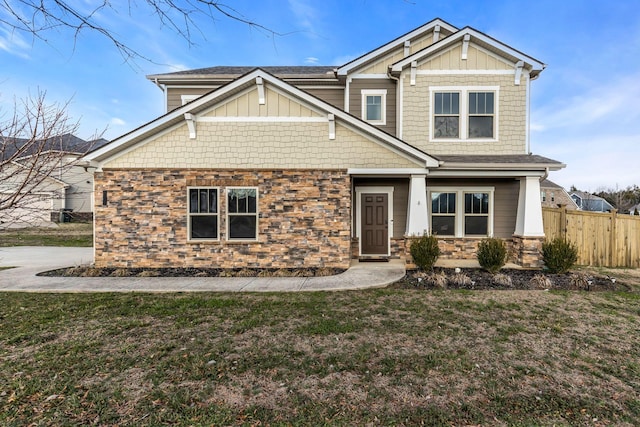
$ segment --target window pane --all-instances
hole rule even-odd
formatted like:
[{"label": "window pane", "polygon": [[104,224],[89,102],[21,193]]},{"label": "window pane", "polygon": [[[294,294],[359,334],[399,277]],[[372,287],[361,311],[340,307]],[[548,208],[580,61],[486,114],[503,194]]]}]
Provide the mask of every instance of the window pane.
[{"label": "window pane", "polygon": [[451,93],[451,100],[452,98],[451,105],[451,114],[459,114],[459,93]]},{"label": "window pane", "polygon": [[472,114],[476,114],[478,113],[477,104],[477,93],[470,93],[469,96],[469,113]]},{"label": "window pane", "polygon": [[256,239],[256,234],[257,217],[254,215],[236,215],[232,216],[229,216],[229,239]]},{"label": "window pane", "polygon": [[434,122],[434,134],[435,138],[458,138],[459,118],[457,117],[435,117]]},{"label": "window pane", "polygon": [[209,212],[212,213],[217,213],[217,190],[213,189],[209,189]]},{"label": "window pane", "polygon": [[493,116],[469,116],[469,138],[493,138]]},{"label": "window pane", "polygon": [[199,192],[199,212],[202,213],[207,213],[208,211],[208,190],[202,188]]},{"label": "window pane", "polygon": [[191,216],[191,239],[217,239],[218,220],[217,216],[213,215],[209,215],[205,216]]},{"label": "window pane", "polygon": [[439,236],[453,236],[455,233],[454,227],[455,225],[455,216],[440,216],[432,215],[432,233]]},{"label": "window pane", "polygon": [[190,189],[189,192],[189,212],[192,213],[197,213],[199,204],[198,203],[198,190],[196,189]]},{"label": "window pane", "polygon": [[465,216],[465,235],[477,235],[486,236],[488,227],[488,216]]},{"label": "window pane", "polygon": [[459,114],[459,93],[435,93],[434,100],[434,114]]},{"label": "window pane", "polygon": [[379,105],[368,105],[367,107],[366,120],[375,120],[379,121],[382,120],[381,111],[381,105],[377,104]]},{"label": "window pane", "polygon": [[488,214],[489,198],[489,193],[465,193],[465,214]]},{"label": "window pane", "polygon": [[256,190],[254,189],[248,189],[247,192],[248,201],[247,208],[247,212],[252,213],[257,213],[256,196]]},{"label": "window pane", "polygon": [[493,114],[494,112],[494,94],[495,93],[489,92],[484,95],[486,95],[485,108],[485,114]]},{"label": "window pane", "polygon": [[431,193],[432,203],[432,213],[455,213],[455,193],[439,193],[435,192]]}]

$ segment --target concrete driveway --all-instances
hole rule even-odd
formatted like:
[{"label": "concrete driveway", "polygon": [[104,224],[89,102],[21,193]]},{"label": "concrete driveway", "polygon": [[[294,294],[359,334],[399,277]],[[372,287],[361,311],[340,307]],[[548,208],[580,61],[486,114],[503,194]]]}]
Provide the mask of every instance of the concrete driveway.
[{"label": "concrete driveway", "polygon": [[400,280],[405,275],[404,260],[374,263],[360,263],[355,261],[347,271],[339,275],[323,277],[290,277],[280,278],[232,277],[228,278],[214,277],[157,277],[149,278],[127,277],[123,278],[109,277],[101,278],[45,277],[36,276],[37,273],[58,268],[87,264],[93,262],[93,248],[59,247],[9,247],[0,249],[0,267],[10,266],[15,268],[0,271],[0,291],[45,292],[240,292],[282,292],[336,290],[349,290],[382,287]]}]

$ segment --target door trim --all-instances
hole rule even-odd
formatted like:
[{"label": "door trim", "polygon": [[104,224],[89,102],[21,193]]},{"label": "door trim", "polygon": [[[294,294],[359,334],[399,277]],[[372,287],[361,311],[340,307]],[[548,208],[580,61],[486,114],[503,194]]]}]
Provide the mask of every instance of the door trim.
[{"label": "door trim", "polygon": [[356,204],[356,236],[358,239],[358,256],[362,255],[362,241],[361,236],[362,222],[361,218],[362,210],[362,194],[370,194],[383,193],[387,194],[388,204],[388,220],[389,226],[388,231],[387,254],[366,254],[370,255],[391,256],[391,239],[393,236],[393,198],[394,186],[359,186],[355,188]]}]

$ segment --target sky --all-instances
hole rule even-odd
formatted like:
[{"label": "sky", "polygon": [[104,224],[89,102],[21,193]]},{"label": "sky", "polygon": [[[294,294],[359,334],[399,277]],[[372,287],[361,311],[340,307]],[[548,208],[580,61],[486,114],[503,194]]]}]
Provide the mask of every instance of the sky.
[{"label": "sky", "polygon": [[[78,33],[59,27],[40,34],[40,39],[12,30],[0,22],[0,122],[12,113],[15,101],[45,90],[47,102],[66,106],[69,117],[80,122],[78,136],[87,139],[99,134],[108,139],[114,139],[165,113],[161,89],[146,79],[146,75],[221,65],[341,65],[437,17],[459,28],[470,26],[548,65],[531,86],[531,152],[566,163],[567,168],[551,174],[550,179],[563,186],[594,192],[605,189],[620,189],[640,184],[640,2],[636,0],[539,0],[532,2],[511,1],[423,0],[223,0],[243,17],[274,31],[276,35],[219,15],[213,20],[195,16],[197,28],[191,28],[191,44],[164,24],[141,2],[115,0],[95,15],[96,21],[111,31],[117,39],[147,58],[126,61],[112,42],[97,32],[85,29]],[[68,1],[84,11],[103,2],[99,0]],[[0,21],[6,12],[0,4]]]}]

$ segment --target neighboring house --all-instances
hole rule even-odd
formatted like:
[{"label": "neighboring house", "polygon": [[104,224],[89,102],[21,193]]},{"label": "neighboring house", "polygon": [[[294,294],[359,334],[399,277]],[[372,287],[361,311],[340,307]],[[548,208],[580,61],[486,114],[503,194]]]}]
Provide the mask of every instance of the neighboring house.
[{"label": "neighboring house", "polygon": [[578,207],[575,202],[566,191],[563,187],[547,179],[545,179],[540,183],[542,207],[548,207],[555,208],[563,206],[570,210],[576,210]]},{"label": "neighboring house", "polygon": [[628,213],[631,215],[640,215],[640,203],[630,208]]},{"label": "neighboring house", "polygon": [[438,18],[341,66],[245,67],[217,67],[148,76],[164,91],[167,113],[85,156],[88,166],[95,169],[95,266],[148,267],[188,266],[225,268],[348,267],[353,257],[408,257],[411,237],[433,232],[439,239],[444,259],[474,259],[478,242],[489,235],[503,239],[509,244],[513,261],[527,267],[541,266],[540,246],[544,238],[539,180],[549,172],[565,167],[560,162],[529,153],[529,84],[546,68],[543,63],[472,28],[459,29]]},{"label": "neighboring house", "polygon": [[[50,225],[52,223],[66,221],[91,221],[93,217],[93,172],[83,167],[76,166],[78,160],[91,148],[95,148],[105,145],[108,141],[102,139],[94,141],[87,141],[70,134],[50,139],[44,146],[46,150],[35,153],[37,144],[10,164],[3,164],[3,168],[0,172],[0,191],[3,199],[11,196],[16,193],[28,193],[18,205],[0,213],[0,228]],[[32,185],[23,177],[30,173],[30,167],[24,166],[32,164],[34,156],[39,169],[47,171],[47,176],[30,180],[37,184]],[[14,155],[21,144],[25,144],[27,140],[17,138],[3,144],[3,155],[8,158]],[[16,190],[26,183],[25,189]]]},{"label": "neighboring house", "polygon": [[580,210],[598,212],[610,212],[615,208],[603,198],[586,192],[576,190],[571,192],[570,195]]}]

